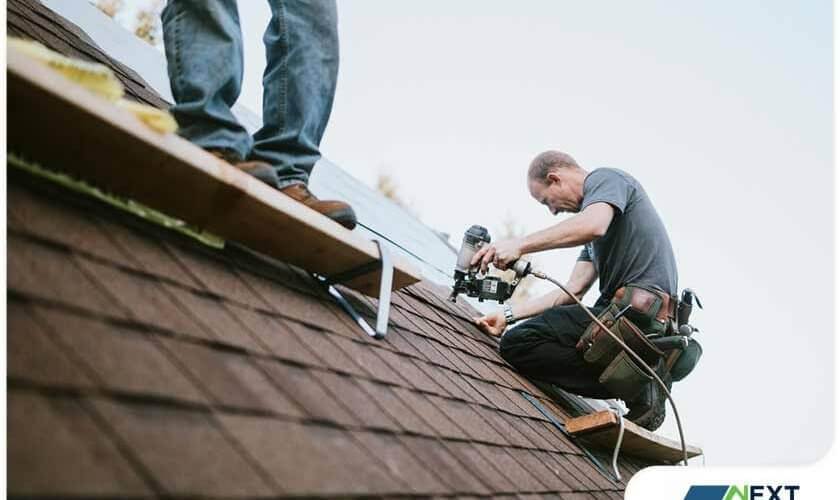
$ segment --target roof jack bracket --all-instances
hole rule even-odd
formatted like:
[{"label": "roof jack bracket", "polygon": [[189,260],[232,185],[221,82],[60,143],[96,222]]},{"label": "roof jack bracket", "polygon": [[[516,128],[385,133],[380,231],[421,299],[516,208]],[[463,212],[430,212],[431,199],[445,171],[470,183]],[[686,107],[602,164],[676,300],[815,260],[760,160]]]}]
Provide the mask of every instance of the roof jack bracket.
[{"label": "roof jack bracket", "polygon": [[623,418],[617,409],[611,409],[615,414],[619,422],[619,431],[615,446],[612,457],[612,466],[615,477],[617,481],[621,481],[621,475],[619,471],[617,463],[620,450],[622,444],[625,427]]},{"label": "roof jack bracket", "polygon": [[[384,243],[377,239],[373,239],[379,249],[379,260],[369,263],[339,274],[328,277],[315,276],[341,307],[346,311],[365,333],[376,339],[383,339],[387,332],[389,317],[394,269],[390,251]],[[363,275],[368,274],[381,268],[380,286],[376,326],[375,331],[367,322],[354,308],[351,303],[332,285],[343,283]]]}]

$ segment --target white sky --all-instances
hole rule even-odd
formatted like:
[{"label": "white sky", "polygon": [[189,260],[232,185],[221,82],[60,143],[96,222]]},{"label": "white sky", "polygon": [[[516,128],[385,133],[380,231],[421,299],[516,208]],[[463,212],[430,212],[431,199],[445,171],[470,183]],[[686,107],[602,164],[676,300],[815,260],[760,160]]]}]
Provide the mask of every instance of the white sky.
[{"label": "white sky", "polygon": [[[807,463],[821,457],[832,444],[833,250],[831,5],[830,1],[582,2],[423,1],[354,0],[338,2],[342,63],[334,111],[322,147],[326,156],[371,186],[380,172],[389,172],[428,225],[452,234],[456,245],[465,228],[476,222],[495,229],[508,214],[531,232],[557,221],[528,196],[523,178],[528,163],[540,150],[561,149],[573,155],[586,169],[608,166],[627,170],[644,184],[670,231],[680,269],[681,285],[696,289],[707,309],[694,313],[705,354],[694,374],[673,388],[689,441],[705,448],[707,465]],[[239,1],[246,42],[246,79],[240,102],[258,112],[261,106],[262,34],[269,15],[266,1]],[[550,252],[536,258],[545,271],[565,279],[579,251],[572,249]],[[677,437],[671,415],[660,432]]]}]

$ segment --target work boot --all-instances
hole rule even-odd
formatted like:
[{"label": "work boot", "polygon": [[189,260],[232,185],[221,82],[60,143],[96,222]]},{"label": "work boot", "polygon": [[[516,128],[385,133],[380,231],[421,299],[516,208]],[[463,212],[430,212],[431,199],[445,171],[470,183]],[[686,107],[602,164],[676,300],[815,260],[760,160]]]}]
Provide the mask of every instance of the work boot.
[{"label": "work boot", "polygon": [[[666,409],[665,404],[668,397],[656,380],[650,380],[639,395],[631,401],[627,402],[629,411],[624,417],[636,424],[650,431],[654,431],[660,427],[664,421],[666,414]],[[660,369],[657,373],[666,385],[670,392],[671,386],[671,379],[669,374],[660,374]]]},{"label": "work boot", "polygon": [[244,161],[235,153],[229,150],[219,149],[208,149],[207,151],[214,156],[229,163],[236,168],[244,172],[273,187],[276,187],[276,173],[269,163],[257,161]]},{"label": "work boot", "polygon": [[280,192],[326,216],[347,228],[352,230],[356,225],[356,216],[354,210],[345,202],[333,200],[320,200],[311,193],[305,184],[300,183],[291,185],[281,189]]},{"label": "work boot", "polygon": [[[294,200],[324,215],[349,229],[353,229],[357,222],[354,210],[345,202],[329,200],[320,200],[313,195],[304,183],[297,183],[278,190]],[[207,150],[213,155],[229,163],[236,168],[253,176],[272,187],[276,188],[277,182],[276,171],[270,164],[259,161],[243,161],[236,154],[226,150]]]}]

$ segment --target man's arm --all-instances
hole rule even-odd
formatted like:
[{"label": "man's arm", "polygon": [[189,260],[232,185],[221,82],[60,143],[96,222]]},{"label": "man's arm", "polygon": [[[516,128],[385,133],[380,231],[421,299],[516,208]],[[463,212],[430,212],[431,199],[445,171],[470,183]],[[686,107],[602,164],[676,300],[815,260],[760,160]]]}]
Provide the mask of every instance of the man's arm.
[{"label": "man's arm", "polygon": [[[534,316],[554,306],[573,303],[573,299],[558,289],[540,297],[512,307],[512,311],[515,318],[522,319]],[[597,277],[593,263],[586,261],[578,261],[574,267],[571,275],[565,287],[578,298],[582,298],[594,282]],[[501,335],[507,325],[502,311],[496,312],[474,319],[475,323],[490,335],[497,336]]]},{"label": "man's arm", "polygon": [[482,247],[475,255],[472,260],[472,265],[481,264],[481,270],[485,272],[491,261],[498,269],[505,269],[513,262],[519,259],[523,254],[558,248],[565,248],[582,245],[603,236],[609,227],[614,215],[614,208],[606,202],[597,202],[588,206],[580,213],[555,225],[522,238],[504,240]]},{"label": "man's arm", "polygon": [[606,202],[597,202],[588,206],[581,212],[570,218],[543,230],[531,234],[523,238],[520,247],[521,253],[532,253],[551,249],[578,246],[592,241],[604,235],[608,229],[614,215],[614,208]]}]

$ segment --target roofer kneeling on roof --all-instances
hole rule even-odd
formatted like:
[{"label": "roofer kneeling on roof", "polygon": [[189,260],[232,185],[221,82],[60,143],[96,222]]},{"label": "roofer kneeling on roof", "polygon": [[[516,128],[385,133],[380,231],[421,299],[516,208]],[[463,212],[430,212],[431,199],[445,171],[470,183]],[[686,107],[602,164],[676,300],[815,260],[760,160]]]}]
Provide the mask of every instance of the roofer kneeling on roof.
[{"label": "roofer kneeling on roof", "polygon": [[[503,270],[525,254],[558,248],[584,246],[565,287],[580,299],[598,278],[601,296],[590,310],[650,365],[670,388],[672,377],[664,354],[649,340],[673,333],[676,306],[677,272],[675,260],[668,234],[650,199],[638,181],[627,173],[617,169],[599,168],[590,172],[580,167],[570,155],[556,151],[546,151],[533,160],[528,171],[528,187],[533,198],[548,208],[552,214],[571,212],[575,215],[555,225],[521,238],[504,240],[486,245],[475,254],[472,263],[486,270],[489,263]],[[516,320],[529,319],[506,332],[500,339],[500,352],[503,358],[527,377],[556,385],[565,390],[586,397],[623,399],[629,408],[628,419],[651,430],[659,428],[665,416],[665,394],[648,374],[635,365],[610,336],[601,331],[572,299],[559,289],[543,296],[476,319],[476,323],[489,334],[497,336]]]}]

